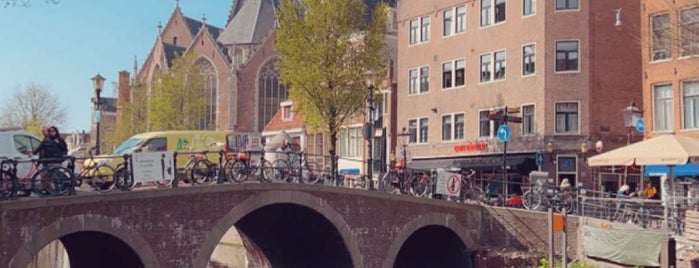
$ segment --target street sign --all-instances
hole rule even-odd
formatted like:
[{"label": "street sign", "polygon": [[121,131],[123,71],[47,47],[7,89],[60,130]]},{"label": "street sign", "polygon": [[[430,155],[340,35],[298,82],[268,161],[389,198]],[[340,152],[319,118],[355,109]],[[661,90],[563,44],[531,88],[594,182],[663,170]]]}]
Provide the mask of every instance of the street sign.
[{"label": "street sign", "polygon": [[457,173],[448,172],[443,169],[438,169],[437,174],[438,174],[437,179],[437,183],[435,191],[438,194],[446,195],[451,196],[459,196],[461,188],[461,179],[459,174]]},{"label": "street sign", "polygon": [[[488,118],[489,120],[498,121],[503,121],[503,111],[501,110],[499,111],[492,111],[488,114]],[[522,117],[507,115],[506,118],[506,122],[517,123],[522,123]],[[509,109],[508,112],[509,114]]]},{"label": "street sign", "polygon": [[542,152],[538,151],[537,153],[536,151],[535,159],[536,165],[540,167],[543,166],[544,160],[544,154]]},{"label": "street sign", "polygon": [[645,127],[643,118],[638,118],[635,125],[637,131],[641,133],[643,133],[645,131]]},{"label": "street sign", "polygon": [[497,139],[501,142],[505,142],[509,141],[511,135],[510,128],[507,126],[509,125],[502,125],[498,128],[497,133]]},{"label": "street sign", "polygon": [[164,152],[140,152],[132,154],[132,165],[128,167],[132,169],[135,182],[143,182],[163,180],[173,180],[175,171],[174,166],[174,152],[170,151]]}]

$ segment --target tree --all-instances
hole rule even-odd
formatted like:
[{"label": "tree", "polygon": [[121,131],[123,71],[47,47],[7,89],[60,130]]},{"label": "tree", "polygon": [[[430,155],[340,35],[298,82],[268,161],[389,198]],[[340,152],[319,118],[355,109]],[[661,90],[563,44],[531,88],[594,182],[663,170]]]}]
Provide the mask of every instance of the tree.
[{"label": "tree", "polygon": [[201,73],[200,66],[195,63],[196,54],[185,54],[174,59],[172,65],[168,71],[160,73],[155,79],[151,93],[148,97],[148,111],[147,115],[148,127],[150,131],[173,130],[209,129],[210,126],[201,126],[200,122],[204,118],[206,111],[206,97],[203,92],[205,81],[204,77]]},{"label": "tree", "polygon": [[387,14],[387,7],[385,3],[379,4],[368,21],[367,8],[363,0],[330,1],[322,0],[282,0],[278,13],[279,28],[276,33],[276,46],[280,53],[279,69],[281,74],[281,80],[289,86],[289,93],[296,106],[296,112],[304,118],[307,126],[322,129],[330,135],[330,149],[332,174],[337,174],[336,147],[339,128],[349,119],[361,115],[367,91],[364,75],[367,70],[382,73],[382,52],[385,45],[384,37]]},{"label": "tree", "polygon": [[[31,5],[31,1],[29,0],[0,0],[0,4],[2,4],[5,8],[17,6],[28,7],[32,6]],[[58,4],[61,0],[43,0],[47,3],[54,4]]]},{"label": "tree", "polygon": [[0,107],[0,126],[5,127],[19,127],[33,133],[38,134],[42,126],[57,126],[62,125],[65,121],[65,108],[60,105],[57,96],[53,95],[51,91],[44,86],[41,86],[31,83],[23,89],[16,90],[14,94],[3,102]]}]

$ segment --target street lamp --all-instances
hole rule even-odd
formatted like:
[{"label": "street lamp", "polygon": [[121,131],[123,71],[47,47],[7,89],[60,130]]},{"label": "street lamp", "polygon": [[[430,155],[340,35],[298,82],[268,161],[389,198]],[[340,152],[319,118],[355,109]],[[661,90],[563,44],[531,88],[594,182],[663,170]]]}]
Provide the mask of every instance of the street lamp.
[{"label": "street lamp", "polygon": [[549,141],[546,146],[546,150],[549,155],[549,159],[551,163],[555,163],[553,155],[554,148],[554,144],[553,146],[552,141]]},{"label": "street lamp", "polygon": [[106,79],[98,73],[97,75],[92,78],[94,90],[95,92],[95,96],[92,100],[95,106],[94,116],[94,120],[96,128],[95,153],[99,155],[100,153],[100,130],[101,112],[101,108],[102,100],[100,95],[104,82]]},{"label": "street lamp", "polygon": [[581,145],[580,149],[583,157],[583,159],[586,163],[586,155],[589,149],[589,144],[588,140],[585,140]]},{"label": "street lamp", "polygon": [[403,127],[401,133],[398,134],[400,140],[399,140],[402,146],[403,166],[403,177],[402,181],[400,185],[402,186],[403,184],[407,179],[407,147],[410,141],[411,136],[411,132],[407,131],[405,127]]},{"label": "street lamp", "polygon": [[367,156],[367,175],[368,179],[366,187],[367,190],[373,190],[373,146],[374,126],[373,122],[375,117],[374,96],[375,83],[377,75],[376,72],[370,70],[365,73],[365,77],[368,90],[366,101],[367,110],[366,113],[365,132],[364,132],[366,141],[368,145]]},{"label": "street lamp", "polygon": [[635,106],[635,102],[632,101],[629,106],[623,109],[622,112],[625,127],[628,129],[627,134],[627,145],[631,144],[631,138],[632,130],[636,125],[637,121],[642,118],[643,111]]}]

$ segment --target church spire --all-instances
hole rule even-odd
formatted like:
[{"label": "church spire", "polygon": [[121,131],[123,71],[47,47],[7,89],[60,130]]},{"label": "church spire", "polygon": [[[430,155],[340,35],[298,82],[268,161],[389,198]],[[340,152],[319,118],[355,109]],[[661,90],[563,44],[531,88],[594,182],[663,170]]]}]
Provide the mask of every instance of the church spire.
[{"label": "church spire", "polygon": [[161,22],[160,20],[157,26],[158,30],[158,31],[159,36],[162,32],[162,29],[163,27]]},{"label": "church spire", "polygon": [[176,4],[176,9],[179,9],[179,0],[175,0]]}]

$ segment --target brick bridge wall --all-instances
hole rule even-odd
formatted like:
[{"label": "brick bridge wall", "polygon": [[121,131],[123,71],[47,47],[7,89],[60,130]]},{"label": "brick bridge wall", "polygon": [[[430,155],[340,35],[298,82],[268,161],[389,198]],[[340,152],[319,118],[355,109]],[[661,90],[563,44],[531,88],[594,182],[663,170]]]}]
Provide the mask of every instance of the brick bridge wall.
[{"label": "brick bridge wall", "polygon": [[[546,213],[487,207],[357,190],[316,185],[274,184],[238,184],[138,191],[0,202],[0,267],[25,267],[44,246],[53,241],[77,232],[94,231],[114,236],[133,249],[146,267],[205,267],[214,249],[226,231],[244,217],[265,206],[277,204],[294,204],[314,210],[335,227],[350,254],[353,267],[392,267],[401,247],[415,231],[427,226],[441,226],[453,231],[469,250],[484,256],[488,250],[496,249],[514,252],[547,252],[547,220]],[[577,245],[577,218],[570,218],[568,244]],[[568,256],[575,257],[578,247],[570,246]],[[478,267],[493,266],[481,260],[474,260]]]}]

